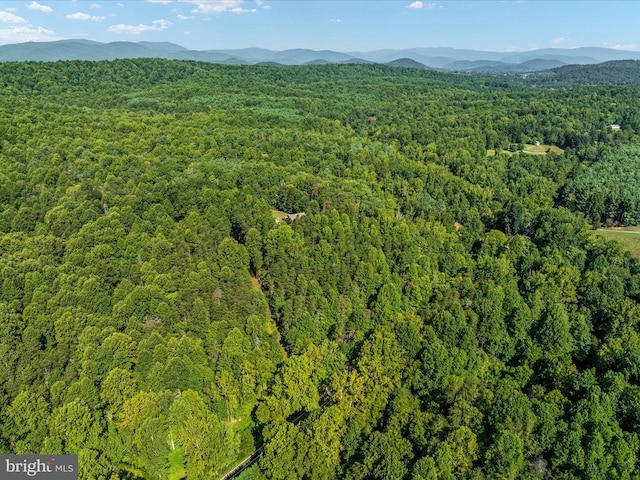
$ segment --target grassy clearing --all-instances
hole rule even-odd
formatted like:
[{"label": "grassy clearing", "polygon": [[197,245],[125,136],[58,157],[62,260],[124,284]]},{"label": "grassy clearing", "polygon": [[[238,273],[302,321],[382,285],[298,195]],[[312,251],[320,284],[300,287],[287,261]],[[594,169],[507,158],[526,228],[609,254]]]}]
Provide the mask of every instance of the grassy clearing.
[{"label": "grassy clearing", "polygon": [[547,153],[547,151],[552,152],[550,153],[560,154],[564,153],[564,150],[558,147],[553,145],[541,144],[537,146],[530,144],[525,144],[523,152],[534,154],[543,155]]},{"label": "grassy clearing", "polygon": [[273,209],[275,210],[271,210],[271,213],[275,221],[278,222],[282,221],[288,214],[288,213]]},{"label": "grassy clearing", "polygon": [[[557,154],[561,154],[565,151],[557,146],[545,144],[541,144],[537,146],[532,144],[525,144],[522,152],[537,155],[544,155],[549,152]],[[492,149],[487,149],[487,156],[489,157],[497,155],[498,150]],[[512,156],[515,152],[504,149],[498,151],[501,153],[505,153]]]},{"label": "grassy clearing", "polygon": [[629,251],[636,258],[640,259],[640,226],[636,226],[634,227],[606,228],[596,230],[595,234],[604,238],[617,241],[624,249]]}]

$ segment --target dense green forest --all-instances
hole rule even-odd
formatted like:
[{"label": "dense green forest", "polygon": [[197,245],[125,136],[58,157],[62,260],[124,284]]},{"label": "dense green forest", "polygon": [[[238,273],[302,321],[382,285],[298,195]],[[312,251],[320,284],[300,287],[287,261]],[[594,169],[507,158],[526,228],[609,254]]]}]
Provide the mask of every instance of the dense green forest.
[{"label": "dense green forest", "polygon": [[591,164],[586,170],[575,177],[567,187],[566,192],[568,201],[575,205],[575,209],[584,212],[587,217],[595,223],[608,223],[624,225],[635,225],[640,224],[640,147],[636,145],[622,148],[602,156],[598,161]]},{"label": "dense green forest", "polygon": [[[640,264],[616,245],[594,237],[588,222],[627,213],[605,209],[607,198],[619,198],[614,178],[636,180],[640,139],[640,92],[633,86],[590,86],[568,89],[533,88],[505,80],[369,65],[325,65],[298,67],[238,66],[147,59],[106,62],[9,63],[0,66],[0,451],[11,453],[78,453],[81,479],[214,479],[254,452],[259,460],[241,476],[245,479],[640,479]],[[531,155],[508,147],[537,141],[564,149],[562,154]],[[303,213],[292,222],[278,221],[285,213]],[[601,195],[594,211],[586,193]]]},{"label": "dense green forest", "polygon": [[529,85],[535,85],[547,87],[572,87],[590,85],[640,85],[640,60],[614,60],[591,65],[567,65],[547,70],[521,74],[514,74],[513,77]]}]

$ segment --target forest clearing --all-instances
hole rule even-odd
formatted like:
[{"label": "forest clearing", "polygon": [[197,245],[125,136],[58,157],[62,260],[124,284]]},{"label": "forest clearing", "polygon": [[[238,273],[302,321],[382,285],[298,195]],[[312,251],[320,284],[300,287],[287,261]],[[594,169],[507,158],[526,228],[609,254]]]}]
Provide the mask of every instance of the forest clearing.
[{"label": "forest clearing", "polygon": [[[511,149],[503,149],[499,150],[500,152],[508,155],[512,155],[516,151],[523,151],[521,152],[537,155],[545,155],[549,153],[560,155],[565,151],[559,147],[554,145],[538,144],[522,144],[521,149],[519,149],[515,146]],[[495,156],[497,151],[496,149],[487,149],[487,156]]]},{"label": "forest clearing", "polygon": [[636,226],[637,227],[622,227],[600,228],[595,231],[596,235],[618,242],[624,249],[629,251],[635,258],[640,259],[640,227]]}]

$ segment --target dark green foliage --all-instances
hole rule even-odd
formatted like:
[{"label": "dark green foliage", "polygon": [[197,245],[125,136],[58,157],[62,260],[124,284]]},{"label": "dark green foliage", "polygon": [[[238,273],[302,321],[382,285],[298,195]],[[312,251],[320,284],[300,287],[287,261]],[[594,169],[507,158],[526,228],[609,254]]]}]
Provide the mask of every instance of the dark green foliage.
[{"label": "dark green foliage", "polygon": [[640,149],[636,146],[627,146],[606,154],[570,182],[565,193],[567,200],[578,210],[584,213],[587,219],[595,223],[613,223],[621,225],[635,225],[640,223]]},{"label": "dark green foliage", "polygon": [[[640,108],[640,96],[634,87],[586,87],[572,90],[532,89],[491,79],[368,65],[324,65],[304,67],[230,66],[148,59],[107,62],[11,63],[0,66],[0,294],[0,449],[15,453],[78,453],[84,478],[217,478],[256,449],[263,454],[245,478],[468,478],[636,478],[639,472],[640,396],[640,267],[634,259],[592,237],[584,218],[561,205],[582,210],[590,220],[635,221],[634,165],[639,142],[633,112]],[[567,149],[563,154],[534,155],[504,148],[537,140]],[[306,213],[287,223],[282,214]],[[615,133],[608,124],[627,122]]]},{"label": "dark green foliage", "polygon": [[618,60],[604,62],[593,65],[567,65],[540,72],[536,72],[523,75],[523,83],[548,87],[572,87],[588,85],[639,85],[640,61],[636,60]]}]

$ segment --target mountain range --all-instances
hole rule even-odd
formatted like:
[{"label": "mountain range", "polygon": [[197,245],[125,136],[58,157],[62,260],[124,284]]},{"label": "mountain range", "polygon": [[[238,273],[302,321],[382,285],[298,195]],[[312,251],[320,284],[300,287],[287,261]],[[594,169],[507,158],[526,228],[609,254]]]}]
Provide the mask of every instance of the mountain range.
[{"label": "mountain range", "polygon": [[553,48],[532,50],[524,52],[495,52],[446,48],[420,48],[379,50],[363,52],[342,52],[327,50],[293,49],[278,51],[258,48],[207,50],[190,50],[177,44],[166,42],[119,42],[103,43],[87,40],[62,40],[51,42],[32,42],[0,45],[0,62],[17,61],[98,60],[112,60],[118,58],[156,58],[203,61],[230,64],[249,64],[292,65],[334,63],[362,63],[366,62],[471,73],[511,73],[540,71],[570,65],[585,65],[617,60],[640,60],[640,52],[594,47],[584,47],[572,49]]}]

